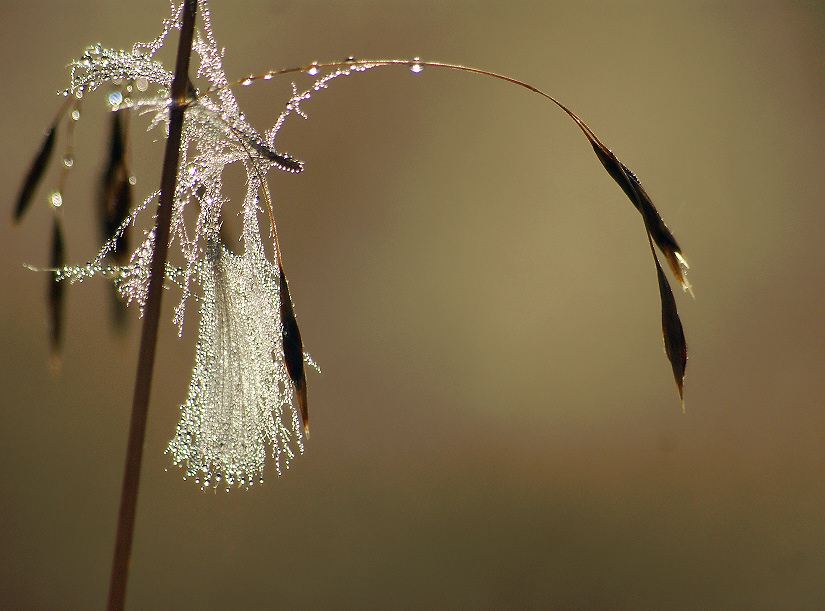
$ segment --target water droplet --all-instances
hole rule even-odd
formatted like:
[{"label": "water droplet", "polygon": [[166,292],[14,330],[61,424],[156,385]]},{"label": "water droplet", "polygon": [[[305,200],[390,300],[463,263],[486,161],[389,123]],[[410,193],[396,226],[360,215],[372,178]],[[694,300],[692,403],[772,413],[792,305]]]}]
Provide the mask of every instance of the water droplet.
[{"label": "water droplet", "polygon": [[116,91],[109,94],[108,101],[111,106],[116,107],[121,103],[122,97],[121,93]]},{"label": "water droplet", "polygon": [[57,208],[61,207],[63,202],[61,193],[59,191],[55,191],[50,194],[49,199],[50,203],[53,207]]},{"label": "water droplet", "polygon": [[129,184],[133,186],[137,184],[136,183],[137,181],[135,176],[130,176],[128,180]]},{"label": "water droplet", "polygon": [[140,78],[135,81],[135,84],[138,90],[142,92],[147,90],[148,86],[148,82],[146,78]]},{"label": "water droplet", "polygon": [[271,80],[274,76],[274,75],[271,71],[263,76],[263,80]]},{"label": "water droplet", "polygon": [[411,66],[411,71],[414,73],[419,73],[423,71],[423,66],[419,63],[420,59],[419,57],[415,57],[414,62]]},{"label": "water droplet", "polygon": [[319,70],[316,64],[316,62],[313,62],[312,67],[306,72],[311,76],[316,76],[319,72]]},{"label": "water droplet", "polygon": [[80,116],[80,111],[77,109],[76,109],[72,111],[71,116],[72,120],[76,121],[79,120]]},{"label": "water droplet", "polygon": [[63,162],[66,167],[69,168],[73,166],[73,157],[69,155],[68,155],[64,157]]},{"label": "water droplet", "polygon": [[243,80],[241,84],[244,86],[248,86],[252,84],[253,80],[253,78],[251,77],[249,77],[244,80]]}]

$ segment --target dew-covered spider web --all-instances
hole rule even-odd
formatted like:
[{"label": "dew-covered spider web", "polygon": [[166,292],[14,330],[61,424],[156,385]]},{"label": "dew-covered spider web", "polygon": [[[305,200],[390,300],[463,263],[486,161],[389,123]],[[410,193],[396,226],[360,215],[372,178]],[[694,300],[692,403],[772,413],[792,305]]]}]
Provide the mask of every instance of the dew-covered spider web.
[{"label": "dew-covered spider web", "polygon": [[256,201],[250,196],[245,204],[244,221],[245,252],[240,257],[227,250],[217,236],[206,245],[203,261],[198,265],[198,278],[202,288],[200,329],[194,370],[187,401],[182,407],[182,417],[167,451],[177,464],[186,463],[186,473],[204,486],[218,485],[224,477],[227,486],[237,483],[248,486],[261,477],[268,446],[272,447],[278,473],[295,455],[290,442],[302,453],[303,447],[298,415],[293,407],[293,390],[284,364],[279,313],[279,279],[277,269],[265,256],[258,229]]}]

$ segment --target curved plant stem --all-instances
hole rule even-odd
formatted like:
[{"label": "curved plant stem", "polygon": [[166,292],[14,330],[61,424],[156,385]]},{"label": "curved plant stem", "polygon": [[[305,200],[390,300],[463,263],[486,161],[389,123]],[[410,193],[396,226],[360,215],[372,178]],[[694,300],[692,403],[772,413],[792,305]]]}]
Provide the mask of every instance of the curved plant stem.
[{"label": "curved plant stem", "polygon": [[166,145],[161,181],[161,192],[158,207],[151,272],[145,308],[130,427],[114,555],[110,583],[108,610],[119,610],[124,608],[127,581],[136,513],[136,507],[156,345],[172,212],[179,159],[190,55],[192,46],[197,0],[184,0],[175,73],[171,91],[169,133]]}]

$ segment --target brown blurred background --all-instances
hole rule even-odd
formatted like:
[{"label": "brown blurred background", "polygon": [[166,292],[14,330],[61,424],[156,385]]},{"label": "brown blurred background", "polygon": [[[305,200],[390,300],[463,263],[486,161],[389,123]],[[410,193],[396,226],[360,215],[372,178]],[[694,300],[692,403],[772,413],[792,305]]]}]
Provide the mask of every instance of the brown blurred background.
[{"label": "brown blurred background", "polygon": [[[697,609],[817,608],[825,597],[825,333],[823,300],[825,13],[822,3],[608,2],[307,2],[253,1],[213,2],[213,25],[230,78],[328,58],[418,56],[476,66],[527,80],[571,106],[641,179],[686,252],[697,298],[676,294],[690,346],[684,415],[662,347],[656,279],[640,217],[602,168],[574,124],[547,101],[497,81],[431,69],[384,69],[340,80],[304,105],[310,121],[292,118],[278,135],[277,147],[307,162],[304,175],[271,174],[282,249],[305,345],[324,372],[309,374],[312,435],[306,452],[280,480],[270,462],[264,484],[247,491],[201,492],[164,454],[187,390],[198,322],[193,306],[180,341],[170,320],[179,292],[167,293],[147,439],[128,601],[131,609],[172,608]],[[51,221],[44,194],[56,183],[53,171],[39,192],[37,204],[19,227],[0,222],[2,363],[0,374],[0,600],[9,608],[57,609],[103,608],[106,599],[139,333],[136,311],[126,332],[112,333],[107,281],[94,279],[68,291],[63,370],[58,378],[49,373],[44,275],[23,269],[23,263],[45,265]],[[123,49],[154,37],[169,9],[164,1],[59,3],[34,1],[0,4],[2,191],[7,220],[20,182],[68,83],[67,64],[93,42]],[[93,201],[105,147],[105,103],[101,94],[85,100],[64,209],[69,262],[88,261],[99,246]],[[135,120],[133,167],[140,197],[157,187],[162,144]],[[288,79],[238,93],[249,118],[261,131],[273,123],[287,98]]]}]

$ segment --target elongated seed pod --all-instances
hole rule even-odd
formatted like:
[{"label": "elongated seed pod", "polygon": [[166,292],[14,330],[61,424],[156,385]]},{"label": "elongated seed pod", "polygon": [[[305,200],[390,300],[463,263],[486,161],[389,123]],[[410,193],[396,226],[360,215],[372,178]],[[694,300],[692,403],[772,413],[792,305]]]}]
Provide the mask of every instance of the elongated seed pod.
[{"label": "elongated seed pod", "polygon": [[288,288],[283,269],[280,269],[280,313],[282,324],[282,341],[285,364],[300,407],[305,430],[308,430],[308,417],[307,394],[304,363],[303,347],[299,329],[296,321]]},{"label": "elongated seed pod", "polygon": [[48,165],[54,146],[56,130],[56,126],[52,125],[47,134],[39,150],[28,171],[18,194],[17,203],[14,215],[14,221],[19,222],[27,210],[30,204],[37,186],[42,178]]}]

